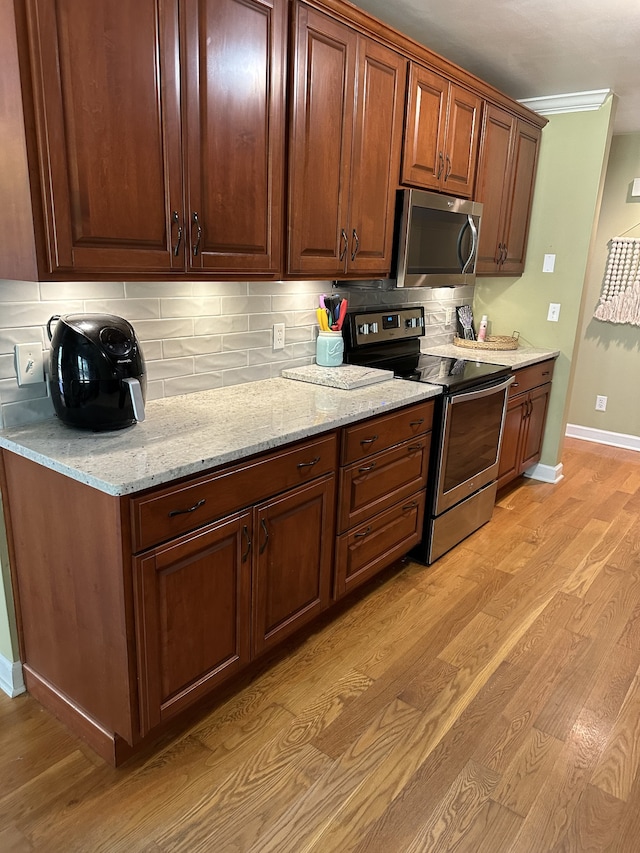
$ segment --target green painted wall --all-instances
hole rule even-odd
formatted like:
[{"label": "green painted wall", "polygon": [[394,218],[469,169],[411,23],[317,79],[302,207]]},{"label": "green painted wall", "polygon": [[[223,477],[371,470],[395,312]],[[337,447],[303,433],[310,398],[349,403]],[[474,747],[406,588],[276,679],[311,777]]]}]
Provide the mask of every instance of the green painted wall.
[{"label": "green painted wall", "polygon": [[[593,318],[593,312],[598,303],[608,258],[609,241],[616,236],[640,237],[640,197],[632,198],[630,192],[633,179],[640,177],[640,133],[613,137],[606,176],[599,220],[586,280],[582,320],[579,331],[578,351],[568,414],[569,423],[585,427],[640,437],[640,398],[633,384],[630,394],[629,378],[639,376],[640,326],[602,322]],[[595,412],[595,398],[597,394],[608,396],[606,412]]]},{"label": "green painted wall", "polygon": [[6,539],[1,501],[0,499],[0,655],[12,662],[18,661],[18,649],[10,575]]},{"label": "green painted wall", "polygon": [[[566,407],[588,257],[598,211],[609,144],[614,101],[611,96],[599,110],[552,115],[543,132],[530,229],[525,272],[520,278],[479,278],[475,287],[474,316],[488,315],[490,334],[509,334],[518,329],[522,344],[560,350],[556,364],[541,462],[552,467],[560,462],[566,419]],[[561,303],[559,323],[547,321],[549,302]],[[555,272],[542,273],[544,254],[556,254]]]}]

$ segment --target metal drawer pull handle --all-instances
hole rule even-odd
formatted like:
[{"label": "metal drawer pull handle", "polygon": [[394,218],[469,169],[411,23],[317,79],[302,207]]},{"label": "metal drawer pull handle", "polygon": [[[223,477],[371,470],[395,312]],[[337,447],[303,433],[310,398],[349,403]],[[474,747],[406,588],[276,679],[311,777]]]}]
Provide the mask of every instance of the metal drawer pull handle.
[{"label": "metal drawer pull handle", "polygon": [[249,535],[248,528],[245,524],[242,531],[247,541],[247,545],[246,550],[242,555],[241,561],[245,563],[249,554],[251,549],[252,541]]},{"label": "metal drawer pull handle", "polygon": [[199,217],[197,212],[193,212],[192,219],[194,226],[195,226],[196,236],[195,242],[193,246],[192,252],[194,257],[198,255],[202,234],[202,228],[199,221]]},{"label": "metal drawer pull handle", "polygon": [[301,462],[297,464],[298,469],[304,468],[307,467],[311,467],[318,463],[320,461],[320,457],[315,457],[314,459],[309,462]]},{"label": "metal drawer pull handle", "polygon": [[354,262],[358,253],[360,246],[360,240],[356,229],[354,228],[352,233],[353,239],[353,250],[351,256],[351,261]]},{"label": "metal drawer pull handle", "polygon": [[514,382],[512,385],[512,389],[519,387],[519,383],[518,382]]},{"label": "metal drawer pull handle", "polygon": [[412,502],[402,507],[404,512],[412,509],[414,509],[418,506],[418,502]]},{"label": "metal drawer pull handle", "polygon": [[269,536],[265,520],[262,518],[260,523],[265,535],[264,541],[259,550],[259,554],[262,555],[266,548],[269,540]]},{"label": "metal drawer pull handle", "polygon": [[345,229],[343,228],[341,232],[342,250],[341,248],[339,259],[342,263],[344,260],[348,247],[348,237]]},{"label": "metal drawer pull handle", "polygon": [[362,532],[354,534],[354,538],[362,538],[367,536],[371,531],[371,530],[370,526],[366,526],[368,527]]},{"label": "metal drawer pull handle", "polygon": [[542,372],[542,376],[548,376],[550,373],[551,372],[547,370]]},{"label": "metal drawer pull handle", "polygon": [[178,225],[177,234],[177,240],[175,245],[173,248],[173,252],[174,256],[178,256],[183,233],[183,229],[180,224],[180,220],[178,212],[174,210],[172,214],[172,223]]},{"label": "metal drawer pull handle", "polygon": [[200,499],[197,503],[190,507],[185,509],[173,510],[168,513],[168,517],[173,517],[178,515],[190,513],[194,511],[206,503],[206,499]]},{"label": "metal drawer pull handle", "polygon": [[376,463],[374,462],[370,464],[371,465],[361,467],[358,469],[360,473],[365,473],[372,470],[376,468]]},{"label": "metal drawer pull handle", "polygon": [[368,445],[373,443],[378,440],[378,435],[374,435],[372,438],[366,439],[360,441],[361,445]]},{"label": "metal drawer pull handle", "polygon": [[420,418],[420,419],[410,422],[410,426],[413,427],[422,425],[424,422],[424,418]]},{"label": "metal drawer pull handle", "polygon": [[422,445],[412,445],[414,446],[409,446],[408,450],[411,452],[421,451],[422,449]]}]

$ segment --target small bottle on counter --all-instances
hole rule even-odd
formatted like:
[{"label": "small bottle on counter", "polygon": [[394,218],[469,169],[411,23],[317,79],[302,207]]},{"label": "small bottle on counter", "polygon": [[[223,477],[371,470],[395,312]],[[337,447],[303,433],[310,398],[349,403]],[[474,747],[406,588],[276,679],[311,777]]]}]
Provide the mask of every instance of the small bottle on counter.
[{"label": "small bottle on counter", "polygon": [[486,337],[487,328],[488,320],[487,315],[482,315],[478,331],[477,338],[478,341],[484,341]]}]

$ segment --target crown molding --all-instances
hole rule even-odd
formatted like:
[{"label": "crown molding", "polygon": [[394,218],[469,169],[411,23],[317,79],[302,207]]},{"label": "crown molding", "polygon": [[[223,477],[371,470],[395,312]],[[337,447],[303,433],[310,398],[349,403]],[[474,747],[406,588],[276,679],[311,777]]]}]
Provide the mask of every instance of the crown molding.
[{"label": "crown molding", "polygon": [[609,89],[603,89],[539,97],[520,100],[519,103],[540,114],[545,115],[574,112],[598,110],[613,91]]}]

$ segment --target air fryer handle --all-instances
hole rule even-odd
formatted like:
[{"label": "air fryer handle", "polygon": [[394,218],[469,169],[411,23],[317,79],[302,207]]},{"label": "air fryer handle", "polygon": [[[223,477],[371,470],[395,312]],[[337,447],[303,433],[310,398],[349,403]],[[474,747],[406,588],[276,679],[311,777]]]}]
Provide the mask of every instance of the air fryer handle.
[{"label": "air fryer handle", "polygon": [[137,378],[124,378],[123,383],[128,386],[128,388],[132,404],[134,416],[137,422],[141,422],[145,420],[145,411],[141,385]]},{"label": "air fryer handle", "polygon": [[52,340],[52,336],[51,325],[54,320],[57,320],[56,321],[60,319],[60,315],[55,315],[51,316],[47,323],[46,328],[49,340],[51,341]]}]

